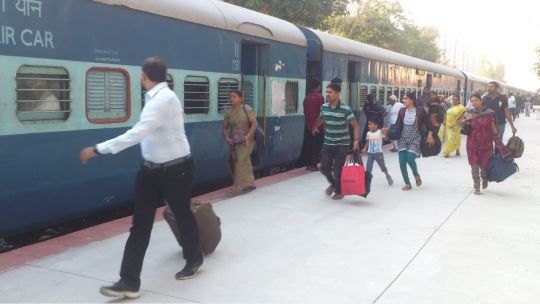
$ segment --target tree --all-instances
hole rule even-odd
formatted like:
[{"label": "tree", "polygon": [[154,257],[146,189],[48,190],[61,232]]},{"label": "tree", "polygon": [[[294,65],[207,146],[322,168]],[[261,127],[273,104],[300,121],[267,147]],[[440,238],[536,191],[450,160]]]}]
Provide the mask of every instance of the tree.
[{"label": "tree", "polygon": [[482,76],[502,82],[506,82],[505,79],[505,67],[503,63],[498,62],[494,64],[486,58],[482,56],[480,59],[479,71],[478,72],[480,76]]},{"label": "tree", "polygon": [[352,0],[354,11],[351,15],[345,16],[331,16],[323,25],[323,30],[348,38],[401,53],[430,61],[436,62],[441,58],[441,53],[435,42],[439,33],[433,28],[421,28],[417,26],[405,16],[404,10],[398,2],[394,2],[383,0]]},{"label": "tree", "polygon": [[314,28],[319,28],[325,19],[331,16],[344,15],[347,11],[348,0],[222,0],[224,1],[279,18],[296,24]]},{"label": "tree", "polygon": [[536,54],[538,58],[538,62],[535,63],[533,67],[533,68],[536,73],[539,79],[540,77],[540,46],[539,44],[536,48]]}]

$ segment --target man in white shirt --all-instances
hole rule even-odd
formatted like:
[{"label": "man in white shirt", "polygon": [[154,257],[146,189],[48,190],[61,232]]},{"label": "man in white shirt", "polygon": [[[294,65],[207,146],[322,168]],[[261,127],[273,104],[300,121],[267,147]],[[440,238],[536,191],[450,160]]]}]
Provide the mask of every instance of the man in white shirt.
[{"label": "man in white shirt", "polygon": [[142,86],[148,91],[145,95],[146,104],[136,125],[125,133],[113,139],[82,150],[80,154],[81,163],[86,164],[88,160],[100,154],[115,154],[140,142],[142,154],[144,160],[136,178],[133,218],[133,222],[125,248],[120,274],[120,280],[112,286],[102,287],[99,291],[106,296],[136,298],[140,295],[140,277],[145,253],[148,247],[156,209],[161,201],[165,200],[173,213],[179,226],[183,250],[183,255],[187,262],[184,268],[175,275],[176,279],[187,279],[195,276],[204,264],[204,259],[199,246],[198,231],[196,221],[191,209],[191,194],[194,172],[194,162],[190,153],[190,146],[184,130],[183,108],[177,96],[168,86],[166,81],[167,69],[164,61],[158,57],[147,58],[142,67]]},{"label": "man in white shirt", "polygon": [[[387,112],[388,114],[388,127],[389,127],[397,122],[398,117],[400,109],[404,107],[402,103],[398,101],[397,97],[395,95],[391,95],[388,100]],[[394,152],[398,151],[397,147],[398,145],[397,140],[392,140],[392,142],[394,146],[390,151]]]},{"label": "man in white shirt", "polygon": [[516,108],[516,98],[515,98],[513,93],[511,91],[509,94],[508,103],[508,107],[511,113],[513,118],[512,120],[515,121],[517,113]]}]

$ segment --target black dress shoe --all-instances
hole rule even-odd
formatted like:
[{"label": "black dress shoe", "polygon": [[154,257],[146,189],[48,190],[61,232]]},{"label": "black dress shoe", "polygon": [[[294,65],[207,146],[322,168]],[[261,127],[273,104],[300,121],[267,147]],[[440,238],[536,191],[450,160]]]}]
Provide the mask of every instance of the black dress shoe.
[{"label": "black dress shoe", "polygon": [[201,256],[199,259],[191,261],[187,261],[186,265],[184,267],[180,272],[176,273],[175,278],[179,280],[182,280],[189,279],[195,276],[202,268],[204,264],[204,258]]},{"label": "black dress shoe", "polygon": [[132,299],[138,298],[140,296],[140,292],[138,288],[135,288],[128,285],[121,281],[117,282],[111,286],[104,286],[100,288],[100,293],[105,296],[112,297],[123,297],[127,298]]}]

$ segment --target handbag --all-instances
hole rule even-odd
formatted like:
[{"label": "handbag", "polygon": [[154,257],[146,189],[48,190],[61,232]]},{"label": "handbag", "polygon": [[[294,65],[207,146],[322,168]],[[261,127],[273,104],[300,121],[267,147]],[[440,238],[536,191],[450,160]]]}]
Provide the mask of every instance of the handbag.
[{"label": "handbag", "polygon": [[398,140],[400,139],[403,128],[403,120],[405,112],[402,108],[398,114],[398,118],[396,122],[396,123],[391,125],[389,131],[388,136],[390,140]]},{"label": "handbag", "polygon": [[427,141],[424,137],[421,141],[420,146],[422,157],[427,157],[436,156],[441,152],[442,146],[441,140],[439,138],[437,134],[433,134],[434,143],[433,145],[429,145]]},{"label": "handbag", "polygon": [[519,167],[515,162],[511,161],[506,161],[499,155],[494,155],[489,162],[488,169],[488,181],[500,183],[512,175],[519,171]]},{"label": "handbag", "polygon": [[366,172],[362,162],[361,158],[356,151],[353,151],[352,155],[348,156],[347,160],[342,169],[341,176],[341,193],[344,195],[359,195],[365,197],[369,194],[372,176],[370,172]]},{"label": "handbag", "polygon": [[[261,141],[264,139],[265,135],[263,129],[259,126],[258,125],[257,129],[254,134],[254,140],[257,142]],[[249,120],[249,116],[247,112],[246,105],[243,105],[243,110],[248,120],[249,129],[250,127],[251,129],[251,121]]]},{"label": "handbag", "polygon": [[467,121],[463,123],[460,133],[467,136],[470,135],[471,130],[471,126],[470,121]]}]

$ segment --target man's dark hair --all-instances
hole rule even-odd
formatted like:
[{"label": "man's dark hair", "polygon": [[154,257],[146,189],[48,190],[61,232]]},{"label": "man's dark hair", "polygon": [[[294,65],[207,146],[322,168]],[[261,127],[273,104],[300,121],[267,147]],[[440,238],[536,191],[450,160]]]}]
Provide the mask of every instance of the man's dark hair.
[{"label": "man's dark hair", "polygon": [[489,85],[491,85],[489,84],[494,85],[498,90],[500,87],[499,83],[495,81],[492,81],[487,84]]},{"label": "man's dark hair", "polygon": [[167,73],[167,69],[165,61],[159,57],[155,56],[156,57],[151,57],[147,58],[143,64],[142,69],[143,71],[151,81],[160,83],[166,81]]},{"label": "man's dark hair", "polygon": [[331,83],[335,83],[341,85],[343,81],[342,80],[342,79],[336,77],[337,78],[332,79],[331,82]]},{"label": "man's dark hair", "polygon": [[329,88],[334,91],[339,93],[340,91],[341,93],[341,86],[339,84],[335,83],[331,83],[326,87]]},{"label": "man's dark hair", "polygon": [[317,79],[312,79],[311,82],[311,90],[314,90],[318,88],[321,84],[321,82]]}]

